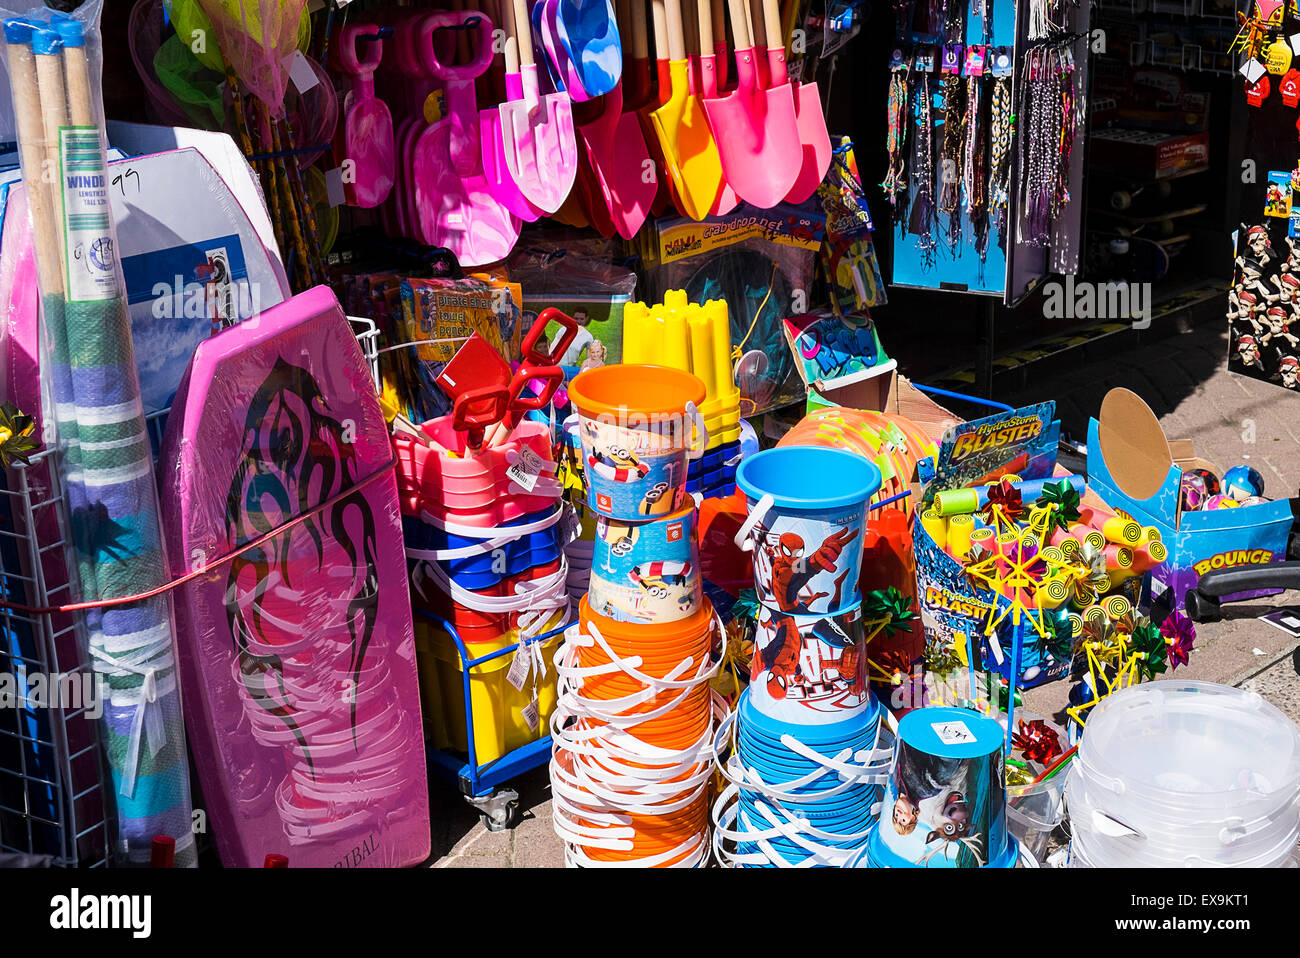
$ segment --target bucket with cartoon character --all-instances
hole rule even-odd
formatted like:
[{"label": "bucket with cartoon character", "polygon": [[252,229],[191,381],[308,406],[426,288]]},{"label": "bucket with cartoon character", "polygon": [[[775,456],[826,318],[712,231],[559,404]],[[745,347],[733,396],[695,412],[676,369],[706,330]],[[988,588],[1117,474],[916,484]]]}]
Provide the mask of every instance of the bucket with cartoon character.
[{"label": "bucket with cartoon character", "polygon": [[610,518],[631,521],[667,516],[686,504],[687,460],[701,457],[708,443],[708,433],[697,405],[704,401],[705,385],[698,377],[681,370],[657,366],[624,364],[587,369],[573,379],[568,392],[576,407],[588,504],[595,512]]},{"label": "bucket with cartoon character", "polygon": [[899,723],[893,767],[886,786],[879,822],[868,843],[870,864],[880,867],[941,867],[950,868],[1015,867],[1019,846],[1007,831],[1003,745],[1006,733],[998,722],[967,709],[935,706],[910,711]]},{"label": "bucket with cartoon character", "polygon": [[741,461],[736,480],[748,499],[749,516],[735,536],[736,545],[754,553],[754,582],[758,600],[769,608],[785,614],[824,616],[842,608],[854,594],[859,578],[868,502],[881,486],[880,469],[861,456],[831,448],[793,446],[768,449]]},{"label": "bucket with cartoon character", "polygon": [[750,701],[754,708],[775,719],[798,725],[818,725],[842,721],[868,708],[869,700],[865,637],[860,598],[854,590],[846,607],[827,615],[797,615],[760,605],[757,613],[753,660],[750,667]]},{"label": "bucket with cartoon character", "polygon": [[590,574],[588,600],[596,613],[618,621],[643,624],[666,623],[688,618],[699,608],[702,597],[699,555],[695,534],[695,509],[690,505],[663,518],[642,522],[632,522],[598,517]]}]

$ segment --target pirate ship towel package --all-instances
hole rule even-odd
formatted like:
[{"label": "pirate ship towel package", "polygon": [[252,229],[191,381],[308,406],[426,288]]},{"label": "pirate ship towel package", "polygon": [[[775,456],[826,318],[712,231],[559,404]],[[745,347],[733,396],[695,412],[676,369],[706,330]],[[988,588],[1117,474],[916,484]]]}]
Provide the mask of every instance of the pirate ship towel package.
[{"label": "pirate ship towel package", "polygon": [[186,725],[219,853],[226,866],[259,866],[267,853],[282,853],[299,867],[402,866],[422,861],[430,851],[429,814],[412,622],[391,447],[367,364],[332,291],[318,286],[200,344],[177,392],[160,459],[164,515],[173,574],[210,570],[175,591]]},{"label": "pirate ship towel package", "polygon": [[899,723],[893,764],[885,790],[880,819],[868,842],[869,861],[879,867],[943,867],[950,868],[1013,867],[1019,853],[1015,840],[1006,830],[1003,746],[1005,732],[997,722],[970,710],[946,707],[928,707],[909,712]]}]

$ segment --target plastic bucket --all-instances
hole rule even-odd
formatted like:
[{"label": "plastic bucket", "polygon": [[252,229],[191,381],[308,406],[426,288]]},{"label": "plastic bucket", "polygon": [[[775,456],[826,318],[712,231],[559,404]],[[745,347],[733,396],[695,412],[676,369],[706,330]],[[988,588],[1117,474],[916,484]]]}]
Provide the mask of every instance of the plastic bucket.
[{"label": "plastic bucket", "polygon": [[697,407],[705,396],[705,383],[690,373],[666,367],[623,364],[584,370],[570,383],[569,394],[578,413],[588,505],[596,512],[613,519],[642,520],[675,512],[686,503],[687,459],[702,455],[708,436]]},{"label": "plastic bucket", "polygon": [[867,708],[869,698],[865,638],[859,596],[854,592],[851,604],[828,615],[799,615],[783,613],[762,606],[757,615],[753,662],[750,668],[750,704],[771,717],[797,725],[836,723]]},{"label": "plastic bucket", "polygon": [[669,623],[687,618],[697,611],[702,601],[700,563],[695,535],[695,509],[690,506],[662,518],[641,522],[629,522],[601,517],[597,519],[597,531],[591,563],[588,603],[596,613],[618,621],[642,624]]},{"label": "plastic bucket", "polygon": [[948,707],[926,707],[909,712],[899,723],[894,759],[883,797],[879,827],[872,832],[871,853],[873,860],[890,867],[1002,867],[1009,854],[1011,868],[1016,858],[1015,842],[1007,835],[1003,751],[1005,733],[1000,724],[973,711]]},{"label": "plastic bucket", "polygon": [[456,453],[455,457],[399,432],[392,437],[397,458],[399,498],[404,515],[418,516],[423,510],[441,518],[450,518],[467,525],[495,526],[555,507],[560,488],[552,476],[543,476],[531,491],[513,481],[507,471],[525,447],[547,464],[552,462],[549,426],[526,419],[515,428],[508,441],[465,456],[465,434],[456,432],[450,415],[423,424],[420,428],[443,447]]},{"label": "plastic bucket", "polygon": [[749,516],[734,539],[740,547],[754,552],[754,583],[759,602],[785,613],[825,615],[840,608],[859,581],[868,500],[879,490],[881,479],[878,468],[860,456],[830,448],[791,446],[766,450],[741,461],[735,480],[748,499]]}]

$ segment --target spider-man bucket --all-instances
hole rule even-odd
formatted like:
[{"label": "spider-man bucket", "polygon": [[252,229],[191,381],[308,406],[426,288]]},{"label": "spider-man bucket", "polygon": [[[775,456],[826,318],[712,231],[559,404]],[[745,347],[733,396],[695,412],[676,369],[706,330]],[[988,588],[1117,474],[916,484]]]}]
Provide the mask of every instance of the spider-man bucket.
[{"label": "spider-man bucket", "polygon": [[999,723],[970,710],[947,707],[928,707],[912,711],[900,721],[892,770],[886,786],[879,822],[868,843],[869,862],[879,867],[1014,867],[1018,854],[1017,844],[1007,831],[1003,746],[1005,734]]},{"label": "spider-man bucket", "polygon": [[869,703],[866,645],[860,598],[854,591],[847,606],[828,615],[796,615],[761,606],[757,614],[753,661],[750,667],[750,703],[754,708],[772,718],[798,725],[836,723],[866,709]]},{"label": "spider-man bucket", "polygon": [[702,599],[700,564],[695,533],[695,510],[689,506],[662,518],[645,522],[629,522],[598,517],[590,574],[588,600],[597,613],[619,621],[644,624],[667,623],[690,617],[698,608]]},{"label": "spider-man bucket", "polygon": [[578,412],[584,474],[589,507],[608,518],[633,521],[668,515],[686,504],[687,460],[703,456],[709,437],[697,405],[704,401],[705,385],[698,377],[681,370],[655,366],[622,364],[585,370],[572,381],[568,392]]},{"label": "spider-man bucket", "polygon": [[868,500],[881,488],[879,468],[858,455],[830,448],[792,446],[766,450],[741,461],[736,481],[747,497],[750,516],[734,538],[742,548],[754,551],[754,586],[760,603],[782,613],[801,615],[827,615],[851,601],[859,577]]}]

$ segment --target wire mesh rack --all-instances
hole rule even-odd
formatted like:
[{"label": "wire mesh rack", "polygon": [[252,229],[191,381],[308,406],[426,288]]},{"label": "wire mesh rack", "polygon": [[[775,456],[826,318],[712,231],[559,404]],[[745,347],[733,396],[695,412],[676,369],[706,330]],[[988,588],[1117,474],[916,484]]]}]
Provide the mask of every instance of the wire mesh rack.
[{"label": "wire mesh rack", "polygon": [[[104,771],[99,735],[99,695],[78,618],[68,614],[31,614],[0,607],[0,681],[6,685],[0,716],[0,852],[50,856],[53,866],[94,867],[107,865],[111,848],[111,797],[103,787]],[[6,600],[31,607],[52,607],[76,600],[70,574],[72,545],[64,516],[57,451],[50,450],[32,457],[31,464],[8,469],[0,493],[0,587]]]},{"label": "wire mesh rack", "polygon": [[[113,794],[105,785],[107,772],[100,740],[100,699],[81,617],[69,613],[33,614],[0,606],[0,854],[41,856],[57,867],[104,867],[112,860]],[[48,449],[32,457],[29,465],[18,464],[0,474],[0,600],[31,608],[53,608],[79,599],[73,580],[75,555],[60,478],[59,451]],[[379,328],[368,318],[348,317],[377,389],[381,386],[378,364]],[[156,453],[160,445],[169,408],[146,414],[146,425]]]}]

